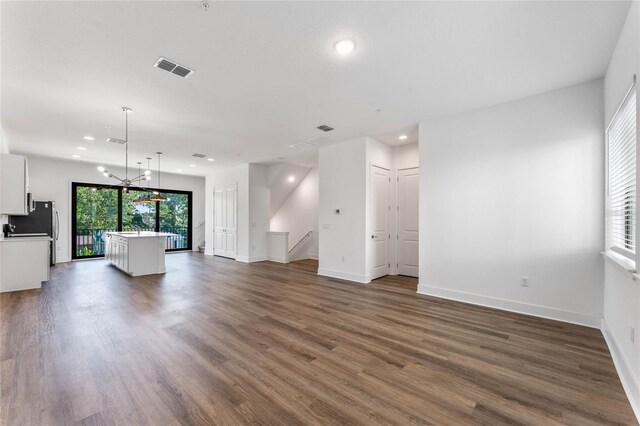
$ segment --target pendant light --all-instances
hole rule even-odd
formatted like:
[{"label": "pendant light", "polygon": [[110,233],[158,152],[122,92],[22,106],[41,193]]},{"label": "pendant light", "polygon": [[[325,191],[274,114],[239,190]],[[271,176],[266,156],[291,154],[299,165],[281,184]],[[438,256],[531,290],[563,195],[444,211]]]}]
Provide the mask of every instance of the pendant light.
[{"label": "pendant light", "polygon": [[129,179],[128,176],[128,147],[129,143],[128,138],[128,118],[129,114],[132,110],[124,105],[121,109],[125,114],[125,140],[114,140],[118,143],[125,145],[125,175],[124,179],[118,177],[110,172],[102,166],[98,166],[98,171],[102,173],[106,177],[112,178],[118,181],[122,185],[123,191],[127,192],[128,188],[143,180],[149,180],[151,171],[147,169],[144,173],[140,173],[135,178]]},{"label": "pendant light", "polygon": [[[134,203],[139,203],[158,202],[165,201],[168,199],[159,193],[161,192],[154,190],[151,195],[142,196],[134,201]],[[157,152],[158,156],[158,187],[160,187],[160,157],[162,154],[162,152]],[[148,163],[151,158],[147,157]]]}]

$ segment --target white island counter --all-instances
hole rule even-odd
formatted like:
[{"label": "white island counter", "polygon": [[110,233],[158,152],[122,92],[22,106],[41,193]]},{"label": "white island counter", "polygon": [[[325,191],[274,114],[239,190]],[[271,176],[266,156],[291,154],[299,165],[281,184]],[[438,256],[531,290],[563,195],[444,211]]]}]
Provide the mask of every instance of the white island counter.
[{"label": "white island counter", "polygon": [[143,232],[109,232],[105,233],[105,259],[119,269],[132,276],[135,276],[166,273],[165,262],[165,250],[167,237],[175,235],[170,233],[152,232],[145,231]]}]

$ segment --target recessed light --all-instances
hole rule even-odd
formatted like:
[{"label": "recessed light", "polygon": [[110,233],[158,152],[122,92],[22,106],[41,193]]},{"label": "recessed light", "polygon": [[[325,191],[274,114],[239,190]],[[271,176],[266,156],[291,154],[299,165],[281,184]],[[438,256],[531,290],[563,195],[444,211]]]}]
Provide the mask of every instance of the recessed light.
[{"label": "recessed light", "polygon": [[80,156],[75,154],[71,156],[73,157],[71,158],[76,158],[76,159],[80,158]]},{"label": "recessed light", "polygon": [[401,135],[400,137],[399,135],[399,140],[405,140],[409,137],[406,135]]},{"label": "recessed light", "polygon": [[197,166],[194,164],[189,164],[189,167],[195,168]]},{"label": "recessed light", "polygon": [[86,149],[86,147],[80,146],[78,146],[77,149],[83,151],[87,150]]},{"label": "recessed light", "polygon": [[288,178],[288,182],[293,182],[295,181],[295,177],[293,176],[289,176]]},{"label": "recessed light", "polygon": [[95,138],[91,136],[84,136],[83,139],[90,141],[96,140],[95,139]]},{"label": "recessed light", "polygon": [[178,173],[182,172],[182,169],[177,169],[176,172],[180,172]]},{"label": "recessed light", "polygon": [[102,166],[98,166],[97,169],[100,172],[104,172],[107,170]]},{"label": "recessed light", "polygon": [[339,41],[335,45],[335,50],[341,55],[346,55],[350,53],[354,50],[355,46],[355,45],[354,41],[347,39]]},{"label": "recessed light", "polygon": [[207,158],[207,161],[213,162],[214,160],[214,158]]}]

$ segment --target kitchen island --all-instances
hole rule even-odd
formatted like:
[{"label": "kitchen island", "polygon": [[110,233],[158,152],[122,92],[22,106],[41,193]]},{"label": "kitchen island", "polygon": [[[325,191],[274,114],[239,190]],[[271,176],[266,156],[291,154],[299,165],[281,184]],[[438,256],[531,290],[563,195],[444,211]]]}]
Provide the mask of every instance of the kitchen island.
[{"label": "kitchen island", "polygon": [[165,263],[165,250],[167,238],[176,234],[169,233],[141,231],[143,232],[109,232],[105,233],[105,259],[112,265],[131,276],[136,276],[154,274],[161,274],[166,272]]}]

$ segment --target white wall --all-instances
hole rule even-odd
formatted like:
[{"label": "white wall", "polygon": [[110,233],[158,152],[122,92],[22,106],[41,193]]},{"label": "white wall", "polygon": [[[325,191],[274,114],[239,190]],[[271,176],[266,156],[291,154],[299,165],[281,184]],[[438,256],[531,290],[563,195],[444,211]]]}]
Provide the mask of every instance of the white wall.
[{"label": "white wall", "polygon": [[[604,263],[604,310],[603,331],[625,389],[637,416],[640,418],[640,292],[638,279],[607,259]],[[640,78],[640,4],[637,0],[632,5],[607,71],[604,81],[604,111],[605,127],[609,123],[630,85],[634,73]],[[637,122],[640,123],[640,97],[636,97],[638,101],[637,110],[639,116]],[[635,343],[631,339],[631,328],[635,329]],[[640,264],[640,253],[637,253],[636,265]],[[638,176],[638,187],[640,187],[640,176]]]},{"label": "white wall", "polygon": [[[28,156],[30,189],[36,201],[55,201],[60,221],[60,235],[57,247],[58,262],[66,262],[71,260],[71,182],[106,184],[114,184],[113,180],[103,177],[96,169],[96,165],[84,162],[63,160],[44,157]],[[161,182],[163,189],[169,189],[193,191],[193,249],[197,251],[197,246],[204,238],[204,207],[205,199],[204,195],[205,183],[204,178],[191,176],[162,173]],[[113,173],[120,176],[124,174],[124,169],[109,167]]]},{"label": "white wall", "polygon": [[319,197],[319,173],[318,168],[312,168],[272,217],[270,223],[271,231],[290,232],[288,241],[290,249],[310,231],[313,231],[312,236],[297,249],[291,260],[304,259],[318,259],[318,219]]},{"label": "white wall", "polygon": [[[604,242],[603,207],[604,187],[603,82],[599,80],[467,113],[420,123],[420,278],[418,292],[599,327],[602,318],[603,268],[600,252]],[[520,286],[521,277],[529,277],[529,287]]]},{"label": "white wall", "polygon": [[209,255],[214,255],[214,189],[237,184],[237,257],[241,260],[248,261],[249,255],[249,164],[245,164],[234,167],[218,170],[206,176],[205,202],[205,219],[206,227],[205,231],[206,249],[205,253]]},{"label": "white wall", "polygon": [[253,164],[249,164],[249,210],[250,232],[250,253],[249,262],[262,261],[267,259],[267,231],[269,230],[270,212],[270,191],[268,185],[268,167],[263,165]]},{"label": "white wall", "polygon": [[[319,262],[318,274],[360,282],[367,282],[366,259],[366,191],[367,169],[366,138],[362,137],[333,145],[326,146],[319,149]],[[334,213],[335,209],[340,209],[340,214]]]}]

